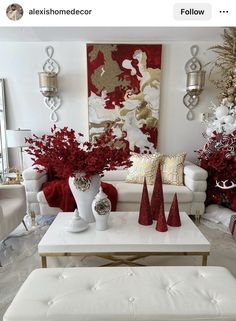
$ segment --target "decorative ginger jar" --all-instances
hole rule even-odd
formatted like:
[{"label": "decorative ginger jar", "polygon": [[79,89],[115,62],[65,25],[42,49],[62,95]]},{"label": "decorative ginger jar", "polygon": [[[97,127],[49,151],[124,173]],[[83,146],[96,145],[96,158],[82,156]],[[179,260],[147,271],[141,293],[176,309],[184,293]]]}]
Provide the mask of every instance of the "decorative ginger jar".
[{"label": "decorative ginger jar", "polygon": [[111,211],[111,203],[106,194],[103,192],[102,187],[99,188],[99,192],[95,197],[95,198],[92,203],[92,211],[95,218],[96,224],[96,229],[100,231],[106,230],[108,227],[108,221],[109,215]]}]

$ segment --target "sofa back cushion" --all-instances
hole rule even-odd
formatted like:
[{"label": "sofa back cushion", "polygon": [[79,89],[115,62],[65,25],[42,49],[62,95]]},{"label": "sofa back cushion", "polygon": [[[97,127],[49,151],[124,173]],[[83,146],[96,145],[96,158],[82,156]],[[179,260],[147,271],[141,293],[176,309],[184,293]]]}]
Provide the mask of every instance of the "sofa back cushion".
[{"label": "sofa back cushion", "polygon": [[126,179],[127,174],[127,170],[123,169],[119,169],[117,170],[109,171],[105,171],[104,174],[103,178],[102,176],[102,181],[125,181]]}]

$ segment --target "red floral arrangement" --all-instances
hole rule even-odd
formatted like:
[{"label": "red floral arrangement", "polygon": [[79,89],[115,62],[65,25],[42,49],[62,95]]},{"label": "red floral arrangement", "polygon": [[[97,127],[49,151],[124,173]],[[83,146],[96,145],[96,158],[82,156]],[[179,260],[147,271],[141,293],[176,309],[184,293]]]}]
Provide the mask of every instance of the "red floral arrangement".
[{"label": "red floral arrangement", "polygon": [[213,132],[210,138],[208,138],[208,141],[202,149],[197,151],[200,162],[200,166],[205,169],[208,173],[207,190],[207,204],[213,203],[220,204],[227,207],[231,208],[232,210],[236,210],[236,149],[236,131],[230,134],[226,134]]},{"label": "red floral arrangement", "polygon": [[[33,138],[25,139],[29,146],[26,151],[31,157],[35,165],[40,165],[55,176],[62,178],[67,178],[70,176],[75,176],[76,172],[83,172],[86,178],[90,178],[92,175],[97,174],[103,175],[104,171],[114,170],[121,166],[126,168],[131,166],[129,144],[123,137],[119,138],[113,134],[113,130],[109,127],[107,127],[106,131],[99,136],[94,138],[94,142],[80,142],[78,139],[84,136],[80,133],[76,134],[74,130],[67,127],[60,129],[54,125],[50,135],[43,135],[39,137],[33,134]],[[39,167],[38,171],[42,171]]]}]

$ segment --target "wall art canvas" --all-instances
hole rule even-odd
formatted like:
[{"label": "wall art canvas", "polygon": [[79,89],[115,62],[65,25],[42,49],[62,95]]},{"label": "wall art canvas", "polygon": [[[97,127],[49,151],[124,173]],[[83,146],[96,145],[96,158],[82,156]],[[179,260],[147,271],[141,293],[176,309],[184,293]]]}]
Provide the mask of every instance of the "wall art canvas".
[{"label": "wall art canvas", "polygon": [[113,128],[115,134],[118,136],[124,135],[129,142],[130,149],[138,153],[149,152],[154,153],[157,147],[158,135],[159,107],[161,72],[161,45],[147,44],[87,44],[87,51],[88,73],[88,94],[89,116],[89,129],[90,139],[102,132],[108,124]]}]

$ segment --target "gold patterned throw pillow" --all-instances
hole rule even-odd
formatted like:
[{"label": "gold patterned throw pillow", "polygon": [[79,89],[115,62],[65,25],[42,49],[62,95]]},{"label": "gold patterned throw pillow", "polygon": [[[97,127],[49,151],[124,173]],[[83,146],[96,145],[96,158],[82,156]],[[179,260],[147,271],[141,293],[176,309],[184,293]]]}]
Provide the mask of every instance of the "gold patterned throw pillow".
[{"label": "gold patterned throw pillow", "polygon": [[177,153],[179,154],[171,155],[163,155],[161,161],[161,166],[162,180],[163,184],[178,185],[183,185],[183,172],[185,157],[186,157],[186,153]]},{"label": "gold patterned throw pillow", "polygon": [[143,184],[144,178],[145,177],[146,177],[146,181],[148,185],[153,185],[155,180],[157,168],[160,161],[161,161],[162,155],[162,154],[157,153],[155,154],[133,154],[130,158],[130,159],[133,163],[131,167],[128,170],[127,176],[126,178],[126,182]]}]

